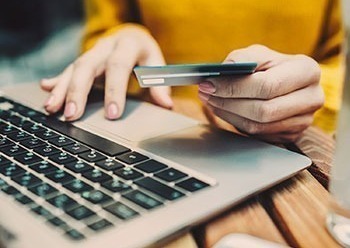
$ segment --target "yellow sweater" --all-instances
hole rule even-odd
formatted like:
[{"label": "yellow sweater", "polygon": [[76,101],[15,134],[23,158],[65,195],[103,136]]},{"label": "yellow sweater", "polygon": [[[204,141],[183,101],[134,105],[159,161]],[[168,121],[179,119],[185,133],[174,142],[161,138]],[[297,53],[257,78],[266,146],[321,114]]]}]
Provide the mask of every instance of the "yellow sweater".
[{"label": "yellow sweater", "polygon": [[[343,33],[341,24],[339,0],[270,0],[266,1],[246,0],[179,0],[175,1],[159,0],[86,0],[87,20],[86,33],[83,46],[84,50],[91,48],[99,37],[117,31],[120,24],[134,22],[138,22],[147,27],[158,42],[168,64],[180,63],[221,62],[230,51],[254,44],[262,44],[281,52],[291,54],[305,54],[311,56],[320,63],[322,70],[321,83],[326,95],[326,99],[324,107],[316,113],[314,124],[329,132],[333,132],[335,128],[335,122],[340,103],[343,70],[342,66],[343,56],[340,51],[340,47]],[[196,98],[198,89],[194,86],[173,88],[173,94]],[[130,90],[135,91],[136,85],[131,85]]]}]

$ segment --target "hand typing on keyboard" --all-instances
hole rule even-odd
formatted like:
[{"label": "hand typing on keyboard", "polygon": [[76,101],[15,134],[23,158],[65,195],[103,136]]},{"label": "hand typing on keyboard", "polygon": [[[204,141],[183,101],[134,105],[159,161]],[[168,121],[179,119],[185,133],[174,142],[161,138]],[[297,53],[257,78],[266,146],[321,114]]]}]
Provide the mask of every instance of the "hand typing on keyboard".
[{"label": "hand typing on keyboard", "polygon": [[[116,119],[120,117],[124,111],[126,91],[129,78],[133,68],[136,64],[143,65],[165,65],[163,56],[158,45],[148,32],[140,26],[136,25],[126,25],[115,34],[102,39],[89,51],[84,54],[68,67],[64,70],[62,74],[54,78],[43,80],[41,84],[43,89],[52,93],[45,103],[46,110],[50,113],[54,113],[61,109],[65,103],[64,115],[67,120],[72,121],[81,117],[84,111],[88,94],[95,78],[103,73],[106,75],[105,98],[105,116],[109,119]],[[166,108],[172,108],[172,101],[169,95],[170,91],[170,87],[155,87],[150,90],[150,94],[155,103]]]}]

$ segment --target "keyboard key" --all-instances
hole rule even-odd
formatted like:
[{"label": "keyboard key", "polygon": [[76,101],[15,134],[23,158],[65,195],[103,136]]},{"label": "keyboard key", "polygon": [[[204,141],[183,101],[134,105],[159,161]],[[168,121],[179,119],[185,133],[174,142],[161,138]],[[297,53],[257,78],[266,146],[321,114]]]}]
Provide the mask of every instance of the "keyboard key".
[{"label": "keyboard key", "polygon": [[57,170],[56,170],[47,174],[46,173],[46,178],[47,177],[53,181],[57,183],[61,183],[62,184],[67,183],[74,180],[75,178],[75,177],[63,170],[59,169]]},{"label": "keyboard key", "polygon": [[15,200],[23,204],[24,205],[30,204],[34,202],[32,199],[27,196],[22,194],[21,192],[19,195],[18,193],[15,197]]},{"label": "keyboard key", "polygon": [[49,159],[56,163],[61,165],[65,165],[78,160],[77,159],[77,158],[69,154],[64,152],[59,152],[61,153],[51,155],[50,154]]},{"label": "keyboard key", "polygon": [[3,137],[1,137],[0,140],[0,148],[6,147],[7,146],[14,145],[14,143],[8,139]]},{"label": "keyboard key", "polygon": [[52,186],[46,183],[40,183],[42,184],[36,185],[34,186],[29,188],[30,191],[38,196],[43,197],[41,198],[46,198],[47,196],[57,192],[59,191]]},{"label": "keyboard key", "polygon": [[39,119],[39,117],[44,116],[45,116],[44,114],[27,107],[17,103],[13,103],[14,105],[13,110],[25,116],[29,117],[34,120]]},{"label": "keyboard key", "polygon": [[184,194],[178,191],[151,178],[147,177],[134,182],[139,186],[142,187],[162,197],[168,200],[175,200],[179,198],[184,196]]},{"label": "keyboard key", "polygon": [[14,132],[18,132],[19,130],[19,129],[12,125],[7,125],[7,124],[5,125],[0,125],[0,133],[4,135],[7,135]]},{"label": "keyboard key", "polygon": [[74,193],[78,193],[86,191],[89,191],[93,189],[93,187],[82,181],[78,179],[75,179],[75,180],[63,185],[64,187],[68,189]]},{"label": "keyboard key", "polygon": [[8,185],[4,180],[0,178],[0,189],[2,189],[2,188],[7,186]]},{"label": "keyboard key", "polygon": [[30,133],[32,133],[45,132],[47,129],[48,131],[48,129],[42,126],[35,123],[31,123],[30,125],[26,125],[23,127],[21,128]]},{"label": "keyboard key", "polygon": [[151,173],[159,171],[168,167],[164,164],[154,160],[149,160],[135,166],[135,168],[136,168],[143,171],[147,173]]},{"label": "keyboard key", "polygon": [[22,147],[21,147],[17,145],[11,145],[13,146],[8,146],[1,149],[2,152],[11,157],[13,157],[23,153],[25,153],[28,151]]},{"label": "keyboard key", "polygon": [[10,115],[7,119],[7,121],[16,126],[17,126],[25,121],[25,119],[17,115],[14,114]]},{"label": "keyboard key", "polygon": [[79,160],[80,161],[77,161],[70,163],[64,166],[68,169],[76,173],[82,173],[93,170],[94,168],[94,167],[84,162]]},{"label": "keyboard key", "polygon": [[109,158],[107,159],[106,159],[102,161],[97,162],[96,165],[99,166],[99,167],[109,171],[112,171],[120,169],[124,167],[124,165],[120,163],[115,160]]},{"label": "keyboard key", "polygon": [[30,210],[45,218],[46,219],[51,219],[53,216],[50,211],[49,211],[43,207],[41,206],[36,206],[34,207]]},{"label": "keyboard key", "polygon": [[39,154],[45,157],[50,157],[50,156],[61,152],[60,150],[50,145],[45,145],[43,146],[42,146],[34,148],[34,151]]},{"label": "keyboard key", "polygon": [[93,190],[91,191],[85,191],[81,193],[81,196],[85,199],[93,203],[94,204],[102,204],[109,201],[113,200],[113,198],[109,196],[98,190]]},{"label": "keyboard key", "polygon": [[48,162],[49,161],[43,161],[43,160],[31,165],[30,168],[41,174],[48,174],[56,170],[58,170],[58,168],[54,165],[53,164]]},{"label": "keyboard key", "polygon": [[188,179],[183,181],[176,184],[176,186],[180,187],[188,191],[193,192],[204,188],[209,186],[208,184],[201,181],[195,178],[190,178]]},{"label": "keyboard key", "polygon": [[39,112],[32,110],[31,110],[25,114],[24,115],[29,117],[34,121],[45,124],[50,117],[45,115],[46,114],[43,114]]},{"label": "keyboard key", "polygon": [[86,178],[93,182],[102,182],[111,180],[112,178],[111,176],[97,169],[94,169],[94,170],[83,173],[82,175]]},{"label": "keyboard key", "polygon": [[75,142],[71,139],[67,137],[63,136],[59,135],[61,136],[59,136],[52,138],[48,139],[49,142],[54,145],[60,147],[66,146],[74,143]]},{"label": "keyboard key", "polygon": [[99,161],[107,159],[106,158],[106,156],[105,156],[100,153],[93,150],[90,150],[90,151],[79,154],[78,156],[89,162],[95,162]]},{"label": "keyboard key", "polygon": [[12,180],[18,183],[20,185],[29,188],[39,184],[43,181],[42,180],[32,174],[28,172],[25,173],[25,174],[18,176],[13,177]]},{"label": "keyboard key", "polygon": [[96,214],[95,213],[89,209],[83,206],[80,206],[76,208],[68,211],[66,213],[77,220],[81,220],[92,216]]},{"label": "keyboard key", "polygon": [[102,219],[89,225],[87,226],[91,229],[95,231],[100,231],[109,227],[112,227],[113,226],[111,222],[110,222],[105,219]]},{"label": "keyboard key", "polygon": [[123,195],[123,196],[129,200],[146,209],[151,209],[161,205],[163,204],[159,201],[137,190],[135,190]]},{"label": "keyboard key", "polygon": [[155,175],[155,176],[164,180],[168,182],[170,182],[178,180],[187,176],[187,174],[181,172],[173,168],[169,168],[169,169],[162,171],[156,174]]},{"label": "keyboard key", "polygon": [[76,143],[66,146],[63,147],[64,150],[69,152],[75,155],[77,154],[86,152],[90,150],[88,147],[82,144],[78,143]]},{"label": "keyboard key", "polygon": [[134,180],[142,177],[143,175],[143,174],[129,167],[125,167],[125,168],[115,171],[114,173],[120,177],[126,180]]},{"label": "keyboard key", "polygon": [[107,189],[111,191],[117,193],[115,192],[120,192],[125,191],[131,188],[130,186],[120,181],[120,180],[115,179],[110,181],[101,183],[102,186]]},{"label": "keyboard key", "polygon": [[0,189],[4,192],[9,195],[13,195],[13,196],[21,193],[20,192],[20,191],[15,188],[15,187],[8,185],[4,186]]},{"label": "keyboard key", "polygon": [[0,156],[0,166],[7,165],[5,164],[9,164],[12,162],[3,156],[1,154]]},{"label": "keyboard key", "polygon": [[20,141],[20,144],[29,149],[33,149],[37,147],[46,145],[46,142],[45,142],[40,139],[33,137],[30,138],[25,140]]},{"label": "keyboard key", "polygon": [[134,210],[120,202],[116,202],[103,208],[106,210],[116,216],[124,220],[127,220],[136,216],[138,213]]},{"label": "keyboard key", "polygon": [[117,156],[116,158],[121,161],[128,164],[132,164],[140,162],[145,160],[149,158],[139,153],[132,151],[134,152],[130,152]]},{"label": "keyboard key", "polygon": [[67,235],[70,239],[78,241],[79,240],[85,239],[85,236],[76,230],[75,229],[71,229],[73,230],[70,230],[66,232],[66,237]]},{"label": "keyboard key", "polygon": [[60,136],[57,133],[52,131],[48,129],[45,129],[47,130],[41,132],[35,133],[36,136],[42,139],[46,140],[54,138]]},{"label": "keyboard key", "polygon": [[67,212],[70,208],[71,209],[79,204],[77,202],[70,197],[65,194],[61,194],[56,196],[55,196],[51,198],[47,199],[48,202],[54,206]]},{"label": "keyboard key", "polygon": [[66,226],[66,222],[61,219],[57,217],[55,217],[53,218],[48,220],[48,222],[57,227],[62,226]]},{"label": "keyboard key", "polygon": [[10,163],[5,164],[2,164],[0,167],[0,173],[4,175],[4,176],[11,177],[11,178],[16,176],[23,175],[26,171],[21,167],[15,163],[11,163],[12,162],[8,161]]},{"label": "keyboard key", "polygon": [[31,152],[27,152],[27,153],[20,154],[15,156],[15,160],[16,160],[25,165],[30,165],[38,162],[42,160],[40,157]]},{"label": "keyboard key", "polygon": [[27,139],[32,137],[32,136],[25,132],[23,131],[17,130],[7,135],[7,137],[16,142]]}]

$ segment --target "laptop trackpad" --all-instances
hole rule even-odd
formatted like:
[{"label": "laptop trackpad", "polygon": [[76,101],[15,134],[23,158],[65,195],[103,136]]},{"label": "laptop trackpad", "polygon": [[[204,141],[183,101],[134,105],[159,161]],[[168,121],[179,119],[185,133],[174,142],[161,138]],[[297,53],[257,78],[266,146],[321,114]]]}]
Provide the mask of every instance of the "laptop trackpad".
[{"label": "laptop trackpad", "polygon": [[93,131],[103,136],[121,138],[126,141],[133,142],[137,142],[165,134],[174,132],[186,128],[197,125],[198,121],[192,119],[168,110],[156,106],[149,103],[129,99],[127,102],[124,114],[120,119],[114,121],[106,120],[104,116],[103,102],[91,103],[89,104],[84,115],[81,120],[75,123],[76,126]]}]

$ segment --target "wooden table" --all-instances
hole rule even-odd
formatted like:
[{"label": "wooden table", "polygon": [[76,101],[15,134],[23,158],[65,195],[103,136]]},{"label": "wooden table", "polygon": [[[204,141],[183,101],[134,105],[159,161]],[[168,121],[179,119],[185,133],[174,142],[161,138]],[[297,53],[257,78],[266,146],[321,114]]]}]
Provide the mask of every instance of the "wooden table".
[{"label": "wooden table", "polygon": [[[314,127],[309,127],[305,132],[301,139],[292,145],[288,146],[289,149],[293,149],[301,151],[312,159],[313,163],[309,169],[305,170],[288,180],[266,191],[251,198],[239,205],[234,207],[228,211],[193,230],[192,234],[188,234],[169,244],[168,247],[194,247],[197,245],[193,241],[193,236],[199,247],[210,247],[226,234],[233,233],[244,233],[293,247],[339,247],[326,230],[325,223],[325,218],[327,211],[329,193],[327,190],[328,180],[334,149],[334,139],[320,130]],[[175,106],[174,110],[181,113],[192,117],[196,117],[203,121],[208,121],[201,108],[194,102],[184,99],[175,99]]]}]

